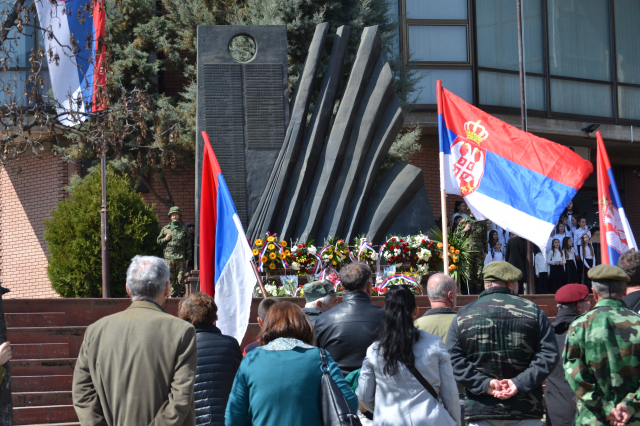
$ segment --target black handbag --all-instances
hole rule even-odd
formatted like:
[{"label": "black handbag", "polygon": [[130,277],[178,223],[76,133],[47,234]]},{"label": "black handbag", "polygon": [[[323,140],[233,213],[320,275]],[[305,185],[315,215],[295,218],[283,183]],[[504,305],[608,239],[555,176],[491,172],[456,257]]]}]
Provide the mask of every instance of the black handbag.
[{"label": "black handbag", "polygon": [[332,378],[329,372],[328,362],[328,358],[324,349],[319,348],[322,363],[321,368],[322,373],[319,396],[319,409],[323,426],[362,426],[357,414],[353,409]]}]

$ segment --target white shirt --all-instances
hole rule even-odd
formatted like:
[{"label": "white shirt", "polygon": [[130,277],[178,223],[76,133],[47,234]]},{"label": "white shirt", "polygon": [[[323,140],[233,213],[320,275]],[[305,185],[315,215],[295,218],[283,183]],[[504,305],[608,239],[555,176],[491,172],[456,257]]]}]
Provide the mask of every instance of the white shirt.
[{"label": "white shirt", "polygon": [[545,260],[544,256],[541,251],[535,255],[534,259],[535,267],[535,274],[538,275],[541,273],[548,273],[549,271],[549,266]]},{"label": "white shirt", "polygon": [[547,251],[552,249],[552,243],[553,239],[558,239],[560,243],[561,248],[565,237],[573,238],[572,237],[572,235],[566,231],[565,232],[564,234],[556,234],[551,237],[548,241],[547,247]]},{"label": "white shirt", "polygon": [[558,262],[562,262],[563,266],[566,262],[562,250],[550,250],[547,255],[547,263],[550,265],[555,265],[557,261]]},{"label": "white shirt", "polygon": [[595,266],[596,259],[595,258],[595,252],[594,254],[588,245],[587,247],[581,248],[580,251],[581,256],[583,260],[583,263],[587,269],[590,269]]},{"label": "white shirt", "polygon": [[504,261],[504,254],[500,251],[494,251],[494,254],[492,258],[491,250],[489,248],[489,251],[486,256],[485,259],[484,264],[485,266],[492,262],[497,261]]},{"label": "white shirt", "polygon": [[574,246],[578,247],[582,245],[582,238],[585,233],[589,235],[590,238],[591,236],[591,232],[585,226],[585,229],[580,228],[576,228],[576,229],[573,234],[574,240]]}]

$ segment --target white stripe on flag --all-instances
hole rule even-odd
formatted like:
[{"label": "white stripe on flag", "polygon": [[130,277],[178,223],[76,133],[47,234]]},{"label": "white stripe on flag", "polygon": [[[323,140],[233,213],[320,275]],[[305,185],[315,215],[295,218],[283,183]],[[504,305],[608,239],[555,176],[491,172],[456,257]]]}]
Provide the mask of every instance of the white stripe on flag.
[{"label": "white stripe on flag", "polygon": [[624,208],[619,208],[618,210],[627,241],[628,246],[630,251],[632,249],[638,250],[638,248],[625,212]]},{"label": "white stripe on flag", "polygon": [[531,216],[504,203],[477,192],[474,192],[465,197],[465,201],[477,219],[480,220],[487,218],[497,225],[514,233],[536,244],[546,257],[545,248],[554,224],[542,221],[541,219]]},{"label": "white stripe on flag", "polygon": [[253,256],[237,214],[232,217],[238,231],[238,237],[235,247],[218,280],[215,287],[215,301],[218,308],[218,319],[216,324],[223,334],[232,336],[241,343],[248,327],[253,291],[256,283],[256,279],[250,262]]},{"label": "white stripe on flag", "polygon": [[461,196],[462,194],[459,186],[454,174],[452,172],[454,168],[454,164],[455,162],[453,156],[450,154],[445,154],[440,151],[441,163],[444,167],[444,170],[441,170],[441,189],[443,188],[442,184],[444,180],[444,188],[447,194],[457,195]]}]

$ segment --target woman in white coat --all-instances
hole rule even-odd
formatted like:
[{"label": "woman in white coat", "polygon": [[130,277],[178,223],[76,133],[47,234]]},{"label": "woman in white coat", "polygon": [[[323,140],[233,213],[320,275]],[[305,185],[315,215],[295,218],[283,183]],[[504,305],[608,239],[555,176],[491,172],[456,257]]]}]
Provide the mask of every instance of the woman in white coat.
[{"label": "woman in white coat", "polygon": [[[381,322],[378,331],[378,339],[368,349],[361,370],[356,394],[361,404],[369,411],[374,413],[373,424],[399,426],[410,425],[461,426],[461,414],[457,388],[453,373],[450,358],[440,337],[419,330],[413,325],[418,313],[415,297],[408,286],[392,286],[387,293]],[[422,385],[419,376],[427,381],[442,400],[442,404]]]}]

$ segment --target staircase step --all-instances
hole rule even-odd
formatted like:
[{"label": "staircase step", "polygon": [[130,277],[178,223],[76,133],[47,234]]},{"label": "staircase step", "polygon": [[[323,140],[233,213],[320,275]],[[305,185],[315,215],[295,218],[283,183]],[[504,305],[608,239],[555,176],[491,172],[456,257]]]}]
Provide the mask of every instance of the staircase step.
[{"label": "staircase step", "polygon": [[73,375],[51,375],[29,376],[17,376],[12,370],[11,383],[12,392],[32,392],[55,391],[71,391]]},{"label": "staircase step", "polygon": [[73,327],[68,326],[64,327],[15,327],[7,329],[8,340],[13,344],[30,344],[53,343],[68,343],[69,357],[77,357],[83,340],[85,331],[87,327]]},{"label": "staircase step", "polygon": [[72,391],[57,391],[55,392],[48,391],[44,392],[13,392],[12,395],[14,409],[16,407],[52,406],[63,405],[73,405],[72,395]]},{"label": "staircase step", "polygon": [[39,359],[62,358],[69,358],[69,344],[63,343],[13,344],[12,342],[13,350],[13,359]]},{"label": "staircase step", "polygon": [[78,417],[72,405],[60,405],[56,406],[24,407],[18,407],[13,409],[14,425],[22,425],[45,424],[71,422],[78,422]]},{"label": "staircase step", "polygon": [[59,326],[67,326],[66,313],[62,312],[41,312],[39,313],[6,313],[5,316],[7,327],[36,327]]},{"label": "staircase step", "polygon": [[10,360],[11,373],[20,376],[32,376],[55,375],[73,375],[73,371],[75,366],[76,360],[75,358],[54,358],[45,360],[37,359]]}]

